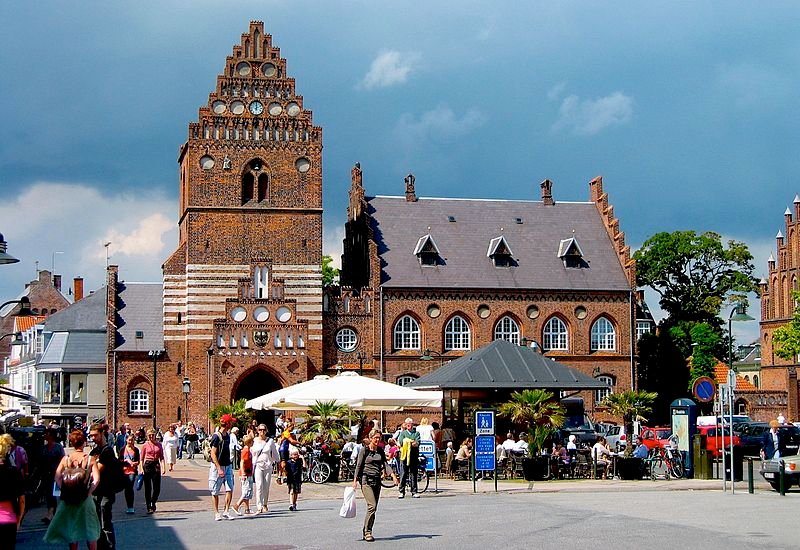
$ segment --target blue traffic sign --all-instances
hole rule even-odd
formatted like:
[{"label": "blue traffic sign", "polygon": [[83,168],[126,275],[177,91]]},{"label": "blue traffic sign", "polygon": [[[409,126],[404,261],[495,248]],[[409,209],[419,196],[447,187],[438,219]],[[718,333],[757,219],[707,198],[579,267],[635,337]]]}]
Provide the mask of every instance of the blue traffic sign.
[{"label": "blue traffic sign", "polygon": [[494,411],[476,411],[476,418],[475,431],[476,435],[495,435],[495,415]]},{"label": "blue traffic sign", "polygon": [[495,446],[495,440],[494,436],[488,435],[477,435],[475,438],[474,454],[475,458],[475,470],[480,471],[495,470],[496,465]]},{"label": "blue traffic sign", "polygon": [[694,381],[693,388],[693,393],[698,400],[702,402],[709,402],[715,399],[714,398],[716,393],[716,386],[714,382],[710,377],[703,376]]},{"label": "blue traffic sign", "polygon": [[425,467],[426,471],[435,471],[435,467],[436,463],[435,458],[435,445],[433,441],[427,440],[421,440],[419,446],[419,455],[426,457],[426,462]]}]

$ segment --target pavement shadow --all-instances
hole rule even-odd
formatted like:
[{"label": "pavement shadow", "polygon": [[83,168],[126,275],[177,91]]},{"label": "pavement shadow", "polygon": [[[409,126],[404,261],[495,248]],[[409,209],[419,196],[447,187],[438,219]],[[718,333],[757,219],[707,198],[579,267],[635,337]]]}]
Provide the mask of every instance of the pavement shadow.
[{"label": "pavement shadow", "polygon": [[443,535],[435,534],[397,534],[390,537],[375,537],[375,541],[397,541],[409,539],[427,539],[432,540],[435,538],[441,537]]}]

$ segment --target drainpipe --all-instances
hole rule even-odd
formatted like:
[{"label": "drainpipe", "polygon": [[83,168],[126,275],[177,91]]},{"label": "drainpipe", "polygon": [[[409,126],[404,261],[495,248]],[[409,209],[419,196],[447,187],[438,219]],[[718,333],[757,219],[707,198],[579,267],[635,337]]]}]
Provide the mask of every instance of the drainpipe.
[{"label": "drainpipe", "polygon": [[380,343],[379,378],[381,381],[385,381],[384,378],[384,302],[383,289],[382,284],[379,288],[380,304]]},{"label": "drainpipe", "polygon": [[118,367],[116,359],[116,352],[112,352],[111,356],[113,377],[112,392],[112,415],[113,420],[112,427],[116,427],[118,424],[117,408],[118,410]]},{"label": "drainpipe", "polygon": [[634,291],[632,288],[629,293],[630,309],[630,363],[631,385],[631,390],[636,391],[637,387],[637,383],[635,375],[635,360],[634,356],[636,340],[635,337],[635,327],[636,309],[634,301]]}]

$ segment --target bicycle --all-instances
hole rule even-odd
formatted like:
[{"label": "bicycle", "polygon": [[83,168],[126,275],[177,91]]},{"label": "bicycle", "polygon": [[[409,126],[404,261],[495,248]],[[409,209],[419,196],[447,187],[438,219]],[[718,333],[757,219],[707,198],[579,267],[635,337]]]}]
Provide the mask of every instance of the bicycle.
[{"label": "bicycle", "polygon": [[[426,469],[426,461],[424,457],[420,457],[417,472],[417,493],[422,493],[426,492],[429,486],[430,476]],[[391,488],[395,486],[391,476],[388,477],[384,476],[381,481],[381,485],[386,488]],[[398,470],[396,461],[389,464],[399,479],[401,477]]]},{"label": "bicycle", "polygon": [[666,480],[671,478],[678,479],[684,477],[685,473],[683,458],[681,451],[668,445],[667,447],[657,447],[652,450],[648,460],[650,464],[651,478],[653,481],[662,475]]},{"label": "bicycle", "polygon": [[304,454],[303,480],[312,482],[316,484],[321,484],[326,482],[330,479],[331,473],[331,468],[329,464],[321,460],[322,451],[313,448],[310,453],[306,450]]}]

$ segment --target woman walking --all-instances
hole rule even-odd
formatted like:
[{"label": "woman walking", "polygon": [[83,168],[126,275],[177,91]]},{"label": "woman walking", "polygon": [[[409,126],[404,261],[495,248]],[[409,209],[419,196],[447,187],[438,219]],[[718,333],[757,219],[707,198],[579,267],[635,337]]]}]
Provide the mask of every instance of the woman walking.
[{"label": "woman walking", "polygon": [[139,449],[135,445],[135,438],[131,433],[127,437],[126,445],[123,449],[122,453],[123,465],[123,471],[126,477],[125,487],[124,491],[127,508],[126,514],[135,514],[134,503],[134,484],[139,471],[140,457]]},{"label": "woman walking", "polygon": [[11,550],[15,549],[16,535],[24,515],[25,509],[24,481],[20,470],[10,464],[9,455],[14,445],[14,440],[9,434],[0,435],[0,540],[4,546],[1,547]]},{"label": "woman walking", "polygon": [[45,542],[53,544],[68,544],[71,550],[77,550],[79,543],[85,541],[89,550],[97,550],[97,540],[100,536],[100,524],[92,493],[99,483],[99,472],[96,460],[91,462],[89,452],[84,452],[86,437],[82,430],[76,429],[69,434],[69,443],[74,450],[68,457],[64,457],[56,470],[55,481],[61,491],[61,498],[56,511],[44,537]]},{"label": "woman walking", "polygon": [[148,515],[156,512],[156,504],[160,495],[161,477],[165,471],[165,462],[163,448],[156,438],[156,434],[155,430],[151,429],[147,432],[148,441],[143,446],[141,451],[142,471],[144,476],[145,496],[147,511]]},{"label": "woman walking", "polygon": [[267,512],[273,465],[278,461],[279,457],[276,442],[268,435],[266,424],[260,424],[257,429],[258,435],[254,440],[251,450],[253,466],[255,487],[255,497],[257,513]]},{"label": "woman walking", "polygon": [[49,524],[53,517],[57,506],[57,499],[53,494],[55,475],[58,466],[65,455],[64,447],[58,442],[58,433],[56,429],[52,428],[48,428],[44,434],[44,445],[41,452],[42,460],[42,482],[46,492],[47,514],[41,519],[45,524]]},{"label": "woman walking", "polygon": [[169,471],[172,472],[177,459],[177,450],[179,442],[179,439],[175,431],[175,426],[170,425],[166,433],[163,434],[162,441],[162,446],[163,448],[165,461],[168,466]]},{"label": "woman walking", "polygon": [[369,434],[369,444],[362,448],[357,458],[353,486],[356,490],[359,482],[361,483],[362,491],[367,507],[363,528],[363,540],[370,542],[375,540],[372,533],[381,487],[381,480],[383,473],[390,474],[395,484],[399,484],[397,476],[389,466],[383,449],[379,445],[382,439],[381,431],[373,429]]}]

